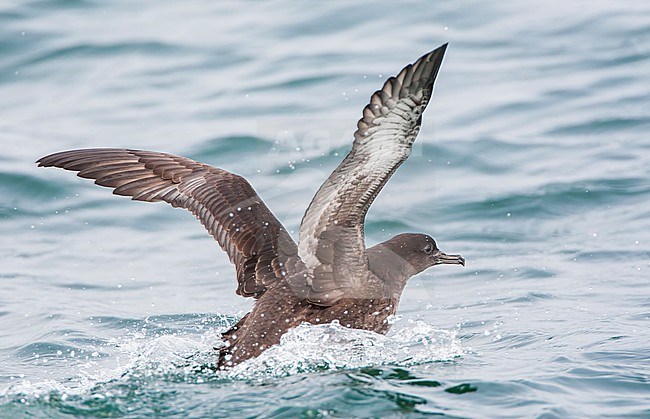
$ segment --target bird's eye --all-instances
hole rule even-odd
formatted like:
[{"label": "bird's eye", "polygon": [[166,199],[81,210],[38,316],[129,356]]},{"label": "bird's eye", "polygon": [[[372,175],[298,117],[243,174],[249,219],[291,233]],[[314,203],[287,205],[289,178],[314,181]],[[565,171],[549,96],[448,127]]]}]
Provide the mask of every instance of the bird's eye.
[{"label": "bird's eye", "polygon": [[431,254],[433,251],[433,246],[430,244],[429,244],[422,250],[427,254]]}]

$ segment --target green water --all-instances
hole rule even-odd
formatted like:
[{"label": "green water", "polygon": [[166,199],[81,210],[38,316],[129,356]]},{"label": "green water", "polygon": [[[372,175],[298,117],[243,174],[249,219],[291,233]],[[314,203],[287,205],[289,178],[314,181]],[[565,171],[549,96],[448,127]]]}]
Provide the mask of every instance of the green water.
[{"label": "green water", "polygon": [[[0,417],[326,417],[382,417],[440,415],[455,417],[649,417],[650,411],[650,6],[642,2],[407,2],[400,4],[321,2],[179,2],[9,1],[0,5],[0,365]],[[235,295],[234,271],[226,257],[190,214],[159,204],[132,203],[61,170],[37,169],[33,161],[51,152],[80,147],[129,147],[178,153],[244,175],[295,237],[303,212],[317,188],[348,151],[356,123],[371,93],[409,62],[447,41],[450,45],[413,154],[390,181],[369,212],[365,231],[370,245],[405,231],[430,233],[443,251],[465,255],[467,268],[437,267],[411,279],[388,337],[331,326],[296,328],[279,346],[227,373],[214,371],[213,345],[219,345],[219,333],[249,310],[252,303]]]}]

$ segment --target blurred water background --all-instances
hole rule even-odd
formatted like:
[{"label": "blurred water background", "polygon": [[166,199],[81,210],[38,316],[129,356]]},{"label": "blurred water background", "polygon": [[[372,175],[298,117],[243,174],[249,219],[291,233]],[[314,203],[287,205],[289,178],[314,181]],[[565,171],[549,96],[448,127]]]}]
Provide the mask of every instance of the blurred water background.
[{"label": "blurred water background", "polygon": [[[0,417],[293,416],[415,416],[435,414],[457,417],[649,417],[650,409],[650,2],[628,1],[376,2],[204,1],[2,1],[0,11]],[[408,63],[447,41],[450,45],[412,157],[397,172],[369,212],[366,233],[370,245],[407,231],[431,233],[443,251],[465,255],[467,268],[437,267],[411,280],[389,337],[328,326],[298,328],[273,350],[230,373],[213,372],[211,347],[219,342],[219,333],[249,309],[251,302],[235,296],[234,272],[226,257],[190,214],[159,204],[132,203],[61,170],[35,168],[36,158],[70,148],[111,146],[158,150],[187,156],[246,176],[294,236],[311,196],[349,148],[356,122],[371,93]]]}]

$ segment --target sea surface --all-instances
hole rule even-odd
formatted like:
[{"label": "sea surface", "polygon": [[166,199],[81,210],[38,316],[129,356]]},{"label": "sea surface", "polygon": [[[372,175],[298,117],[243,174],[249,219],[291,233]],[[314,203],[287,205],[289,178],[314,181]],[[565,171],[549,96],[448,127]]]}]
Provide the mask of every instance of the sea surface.
[{"label": "sea surface", "polygon": [[[650,2],[593,0],[397,2],[191,1],[3,0],[0,9],[0,417],[418,417],[430,414],[451,417],[650,417]],[[313,193],[349,150],[355,125],[372,92],[404,66],[447,41],[449,47],[412,156],[393,177],[370,210],[365,226],[369,246],[402,232],[425,232],[434,236],[443,251],[465,255],[467,267],[441,266],[412,278],[388,336],[330,325],[299,327],[284,337],[282,344],[228,372],[215,372],[213,347],[220,344],[219,334],[248,311],[253,303],[235,295],[234,271],[226,256],[190,214],[166,205],[132,202],[62,170],[37,168],[34,160],[52,152],[83,147],[127,147],[176,153],[244,175],[294,236]]]}]

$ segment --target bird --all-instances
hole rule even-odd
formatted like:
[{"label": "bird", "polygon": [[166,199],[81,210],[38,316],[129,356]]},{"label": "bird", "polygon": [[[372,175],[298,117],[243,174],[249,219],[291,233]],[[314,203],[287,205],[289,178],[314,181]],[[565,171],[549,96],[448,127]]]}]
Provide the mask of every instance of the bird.
[{"label": "bird", "polygon": [[449,255],[440,251],[435,240],[425,233],[402,233],[367,249],[365,243],[364,224],[367,211],[392,174],[408,158],[422,122],[422,115],[430,100],[447,45],[444,44],[403,68],[397,75],[387,79],[380,90],[373,93],[357,125],[351,150],[317,191],[302,218],[297,244],[245,178],[220,168],[168,153],[133,149],[97,148],[63,151],[40,158],[37,162],[40,167],[56,167],[77,172],[78,177],[94,179],[96,184],[114,189],[112,193],[147,202],[161,201],[191,211],[227,254],[236,271],[237,285],[236,294],[256,300],[252,309],[222,335],[223,344],[216,353],[218,369],[226,369],[258,356],[269,347],[278,344],[287,331],[303,323],[325,324],[337,321],[344,327],[368,330],[385,334],[390,326],[389,318],[396,313],[402,293],[409,278],[433,266],[443,264],[466,265],[462,255]]}]

